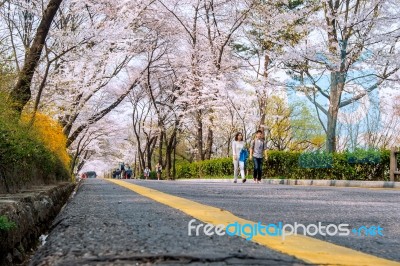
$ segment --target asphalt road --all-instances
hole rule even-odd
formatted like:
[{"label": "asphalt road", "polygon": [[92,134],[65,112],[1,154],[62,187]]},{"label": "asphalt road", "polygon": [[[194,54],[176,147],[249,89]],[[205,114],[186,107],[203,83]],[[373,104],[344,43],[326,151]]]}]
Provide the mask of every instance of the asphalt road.
[{"label": "asphalt road", "polygon": [[[201,265],[305,265],[306,263],[288,254],[284,254],[236,236],[207,236],[203,234],[196,236],[188,236],[188,222],[193,218],[174,208],[169,207],[105,180],[91,179],[83,182],[75,196],[55,220],[53,227],[45,245],[38,250],[31,261],[31,265],[141,265],[145,264],[174,265],[180,264]],[[128,182],[226,210],[239,217],[264,224],[275,223],[301,223],[306,225],[320,222],[324,224],[349,224],[351,228],[379,226],[383,229],[383,236],[357,236],[353,234],[349,236],[313,236],[320,239],[379,257],[400,262],[400,190],[348,188],[335,188],[259,185],[250,182],[245,184],[197,182],[126,180]]]}]

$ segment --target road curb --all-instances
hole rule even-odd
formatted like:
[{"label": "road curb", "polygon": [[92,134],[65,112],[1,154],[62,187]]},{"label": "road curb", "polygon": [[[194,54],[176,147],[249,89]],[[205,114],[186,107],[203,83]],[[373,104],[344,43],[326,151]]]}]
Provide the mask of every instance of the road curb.
[{"label": "road curb", "polygon": [[[297,179],[299,180],[291,179],[263,179],[262,182],[263,184],[278,185],[288,185],[297,186],[295,185],[304,186],[319,186],[342,187],[349,187],[372,188],[400,188],[400,182],[382,181],[370,181],[348,180],[309,180]],[[182,182],[197,182],[201,181],[216,182],[233,182],[233,179],[177,179],[177,181]],[[251,182],[253,180],[247,180]],[[237,181],[240,182],[240,180]]]}]

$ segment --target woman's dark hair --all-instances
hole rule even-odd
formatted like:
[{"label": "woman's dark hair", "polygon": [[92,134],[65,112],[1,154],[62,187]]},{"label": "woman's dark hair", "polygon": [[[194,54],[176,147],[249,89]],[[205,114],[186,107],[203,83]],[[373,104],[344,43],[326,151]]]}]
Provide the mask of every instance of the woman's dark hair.
[{"label": "woman's dark hair", "polygon": [[237,141],[238,140],[238,136],[241,135],[242,135],[242,141],[243,139],[243,134],[239,132],[237,133],[236,134],[234,140]]},{"label": "woman's dark hair", "polygon": [[258,130],[257,129],[256,134],[260,133],[264,133],[263,132],[262,130]]}]

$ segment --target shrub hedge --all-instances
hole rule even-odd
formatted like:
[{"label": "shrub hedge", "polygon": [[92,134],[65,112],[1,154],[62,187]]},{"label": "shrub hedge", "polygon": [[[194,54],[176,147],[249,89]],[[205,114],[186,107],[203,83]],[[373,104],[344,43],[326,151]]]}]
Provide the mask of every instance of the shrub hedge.
[{"label": "shrub hedge", "polygon": [[[268,156],[264,165],[263,173],[265,178],[306,179],[324,179],[347,180],[389,180],[389,172],[390,152],[386,150],[379,151],[373,150],[357,150],[353,152],[346,152],[329,154],[322,152],[298,152],[268,151]],[[232,158],[220,158],[203,161],[190,163],[186,162],[180,162],[176,164],[177,174],[177,178],[195,178],[214,177],[233,176],[233,167]],[[250,174],[253,166],[252,162],[248,161],[247,167]]]}]

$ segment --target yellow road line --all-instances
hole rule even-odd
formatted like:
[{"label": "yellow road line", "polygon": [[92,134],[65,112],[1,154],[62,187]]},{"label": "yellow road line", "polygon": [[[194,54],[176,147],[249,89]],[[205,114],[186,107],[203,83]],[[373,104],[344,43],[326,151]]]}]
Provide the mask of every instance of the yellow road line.
[{"label": "yellow road line", "polygon": [[[300,235],[296,235],[288,236],[284,241],[279,237],[275,237],[256,235],[250,240],[266,247],[295,257],[303,261],[314,264],[335,265],[363,265],[367,266],[388,265],[400,265],[400,263],[381,258],[317,239]],[[139,194],[171,207],[179,210],[203,222],[215,225],[222,224],[226,226],[231,223],[237,222],[241,224],[249,223],[254,224],[255,222],[240,218],[227,211],[214,207],[198,203],[194,201],[164,193],[157,190],[137,185],[120,180],[108,179],[110,182],[126,188]]]}]

